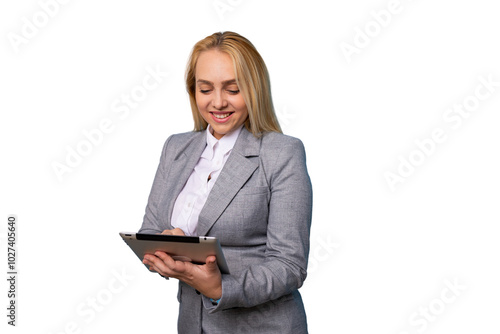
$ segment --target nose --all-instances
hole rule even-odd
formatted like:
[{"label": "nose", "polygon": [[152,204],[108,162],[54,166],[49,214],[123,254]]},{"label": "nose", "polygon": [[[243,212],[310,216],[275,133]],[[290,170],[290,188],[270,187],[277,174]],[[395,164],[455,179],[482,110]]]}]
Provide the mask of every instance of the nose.
[{"label": "nose", "polygon": [[215,109],[220,110],[226,107],[227,107],[228,104],[224,94],[222,90],[215,90],[213,95],[212,104]]}]

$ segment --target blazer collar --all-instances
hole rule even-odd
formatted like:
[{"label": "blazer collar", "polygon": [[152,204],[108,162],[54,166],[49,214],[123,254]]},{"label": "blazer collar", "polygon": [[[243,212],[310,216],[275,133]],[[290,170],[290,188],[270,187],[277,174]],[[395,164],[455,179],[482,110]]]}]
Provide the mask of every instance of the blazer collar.
[{"label": "blazer collar", "polygon": [[259,155],[261,139],[254,136],[244,127],[241,131],[232,151],[211,191],[203,208],[200,213],[198,223],[197,231],[200,236],[207,235],[212,226],[222,214],[234,197],[252,175],[259,165],[258,159],[252,158]]}]

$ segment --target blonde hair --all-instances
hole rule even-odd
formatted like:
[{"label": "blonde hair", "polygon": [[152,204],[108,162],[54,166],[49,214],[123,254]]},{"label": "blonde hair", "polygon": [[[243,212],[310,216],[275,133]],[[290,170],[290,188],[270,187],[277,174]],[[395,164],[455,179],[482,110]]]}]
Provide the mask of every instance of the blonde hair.
[{"label": "blonde hair", "polygon": [[197,60],[202,52],[214,49],[228,54],[231,58],[233,62],[236,82],[243,96],[249,115],[245,123],[246,128],[255,136],[259,136],[265,132],[282,132],[277,118],[275,113],[272,99],[269,75],[265,64],[262,58],[256,49],[250,41],[237,33],[227,31],[215,33],[201,40],[194,45],[187,66],[185,79],[194,121],[194,131],[200,131],[205,130],[208,124],[201,115],[198,109],[195,96],[196,90],[196,80],[195,76]]}]

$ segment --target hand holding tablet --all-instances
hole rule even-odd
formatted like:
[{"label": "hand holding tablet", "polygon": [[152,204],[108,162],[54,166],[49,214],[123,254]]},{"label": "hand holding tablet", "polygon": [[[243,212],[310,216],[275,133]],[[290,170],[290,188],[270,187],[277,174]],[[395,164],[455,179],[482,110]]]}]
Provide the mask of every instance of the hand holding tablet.
[{"label": "hand holding tablet", "polygon": [[142,262],[146,254],[155,254],[155,252],[160,251],[168,254],[173,260],[191,262],[197,264],[204,264],[209,256],[215,256],[217,265],[222,273],[229,274],[229,270],[218,240],[214,237],[203,236],[199,237],[179,235],[153,234],[148,234],[123,232],[119,234],[125,242],[134,252]]}]

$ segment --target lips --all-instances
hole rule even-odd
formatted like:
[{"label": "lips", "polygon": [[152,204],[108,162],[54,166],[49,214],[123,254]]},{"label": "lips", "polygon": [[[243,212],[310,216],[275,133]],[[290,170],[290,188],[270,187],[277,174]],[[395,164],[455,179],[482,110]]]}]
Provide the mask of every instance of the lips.
[{"label": "lips", "polygon": [[210,112],[211,115],[214,120],[215,121],[219,123],[223,123],[227,121],[231,116],[234,112]]},{"label": "lips", "polygon": [[213,114],[214,116],[215,117],[219,119],[223,119],[231,115],[231,113],[228,113],[224,114]]}]

